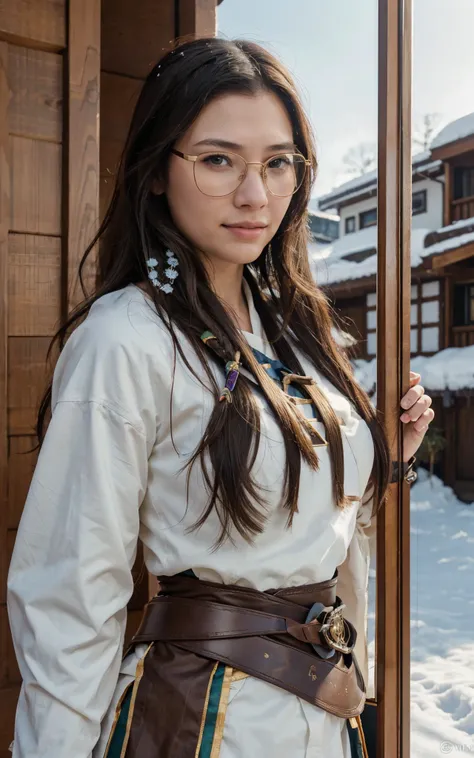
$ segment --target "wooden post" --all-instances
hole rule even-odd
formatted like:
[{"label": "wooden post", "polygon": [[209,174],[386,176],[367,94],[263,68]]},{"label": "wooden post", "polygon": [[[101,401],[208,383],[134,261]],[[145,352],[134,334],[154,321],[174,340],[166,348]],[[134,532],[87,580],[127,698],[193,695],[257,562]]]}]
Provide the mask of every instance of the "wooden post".
[{"label": "wooden post", "polygon": [[444,164],[445,176],[445,181],[443,191],[443,225],[446,226],[451,224],[451,210],[452,188],[453,169],[450,163],[446,161]]},{"label": "wooden post", "polygon": [[189,36],[200,37],[215,36],[217,29],[216,0],[175,0],[177,9],[176,20],[176,27],[175,36],[178,38]]},{"label": "wooden post", "polygon": [[[402,433],[399,401],[409,385],[410,341],[410,285],[411,185],[412,179],[410,142],[411,128],[411,0],[379,0],[379,144],[378,169],[377,377],[377,400],[379,413],[385,424],[391,447],[392,459],[402,460]],[[385,506],[377,520],[377,586],[376,641],[377,646],[376,693],[378,704],[377,755],[384,758],[410,758],[410,627],[409,566],[410,546],[409,517],[409,489],[406,483],[392,484]]]},{"label": "wooden post", "polygon": [[[99,213],[99,135],[100,77],[100,30],[101,26],[100,0],[69,0],[68,17],[67,66],[65,66],[66,102],[63,198],[63,205],[65,228],[63,240],[64,281],[63,306],[68,313],[83,299],[78,277],[79,263],[98,225]],[[86,282],[95,275],[93,255],[86,271]]]},{"label": "wooden post", "polygon": [[[8,287],[7,270],[9,229],[10,223],[10,171],[8,121],[9,88],[7,75],[8,59],[8,47],[6,42],[0,42],[0,286],[1,290],[0,311],[0,604],[4,601],[7,566],[6,536],[7,530],[8,494],[8,440],[7,355],[8,337],[7,324],[8,304],[7,299]],[[0,665],[0,682],[2,679],[1,668],[3,661]]]}]

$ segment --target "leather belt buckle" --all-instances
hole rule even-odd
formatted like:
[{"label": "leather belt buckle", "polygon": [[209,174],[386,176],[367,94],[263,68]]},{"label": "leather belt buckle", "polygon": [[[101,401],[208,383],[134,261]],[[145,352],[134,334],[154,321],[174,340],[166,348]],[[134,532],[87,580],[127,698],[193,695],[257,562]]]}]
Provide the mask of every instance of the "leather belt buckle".
[{"label": "leather belt buckle", "polygon": [[331,658],[337,652],[346,653],[351,653],[354,647],[356,635],[353,628],[342,615],[345,605],[340,602],[338,606],[328,607],[319,602],[312,605],[305,622],[306,623],[316,620],[322,625],[319,630],[320,634],[326,643],[327,647],[317,644],[312,644],[312,647],[319,656],[325,659]]},{"label": "leather belt buckle", "polygon": [[324,614],[320,631],[329,646],[336,651],[347,654],[353,651],[355,642],[352,638],[351,629],[348,623],[344,618],[342,613],[346,605],[342,603]]}]

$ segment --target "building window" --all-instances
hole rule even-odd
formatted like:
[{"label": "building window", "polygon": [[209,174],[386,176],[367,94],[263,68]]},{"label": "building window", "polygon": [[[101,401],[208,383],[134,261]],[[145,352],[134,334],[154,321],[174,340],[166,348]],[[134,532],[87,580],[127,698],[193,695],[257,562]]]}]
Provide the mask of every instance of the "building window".
[{"label": "building window", "polygon": [[369,332],[367,335],[367,352],[369,356],[374,356],[376,353],[376,332]]},{"label": "building window", "polygon": [[440,325],[441,319],[440,296],[440,284],[439,280],[437,280],[411,285],[411,308],[410,312],[411,334],[411,354],[424,353],[436,353],[440,348]]},{"label": "building window", "polygon": [[367,354],[369,358],[376,355],[376,313],[377,293],[369,293],[366,297],[366,307],[367,305],[366,316],[367,342]]},{"label": "building window", "polygon": [[339,237],[339,222],[337,219],[328,217],[328,216],[318,212],[309,212],[308,217],[309,215],[308,221],[312,238],[314,242],[330,243]]},{"label": "building window", "polygon": [[359,228],[361,229],[366,228],[377,225],[377,209],[375,208],[368,211],[363,212],[359,214]]},{"label": "building window", "polygon": [[423,353],[433,353],[439,351],[439,329],[436,325],[436,327],[424,328],[421,331],[421,337],[422,343],[421,348]]},{"label": "building window", "polygon": [[474,167],[454,167],[454,200],[458,199],[472,197],[474,196]]},{"label": "building window", "polygon": [[455,326],[468,326],[474,324],[474,283],[458,285],[454,286],[454,296],[453,301],[454,305],[453,324]]},{"label": "building window", "polygon": [[427,190],[423,190],[413,193],[412,198],[412,215],[416,215],[428,212],[427,211]]},{"label": "building window", "polygon": [[345,219],[345,234],[347,234],[352,233],[356,231],[356,221],[355,216],[350,216]]}]

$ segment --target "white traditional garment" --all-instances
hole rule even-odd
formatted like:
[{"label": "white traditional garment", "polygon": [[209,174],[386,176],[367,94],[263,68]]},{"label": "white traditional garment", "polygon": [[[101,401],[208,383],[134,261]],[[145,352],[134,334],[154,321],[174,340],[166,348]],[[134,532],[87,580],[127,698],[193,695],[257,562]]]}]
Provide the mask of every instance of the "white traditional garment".
[{"label": "white traditional garment", "polygon": [[[343,510],[334,506],[328,448],[319,448],[320,469],[316,473],[302,460],[298,508],[291,530],[286,527],[287,513],[280,504],[285,455],[282,433],[260,392],[255,395],[262,414],[261,441],[253,472],[259,483],[267,488],[268,518],[265,530],[250,546],[239,536],[212,552],[221,525],[214,513],[196,533],[187,530],[203,512],[207,497],[199,463],[192,469],[189,503],[186,499],[186,473],[181,470],[203,435],[213,408],[214,396],[198,382],[177,354],[172,399],[173,436],[169,427],[174,355],[171,338],[146,295],[137,286],[132,285],[99,299],[68,341],[55,370],[52,419],[39,458],[21,520],[8,578],[8,607],[15,648],[23,680],[17,712],[13,758],[103,758],[117,699],[134,676],[144,645],[122,660],[127,604],[133,592],[132,572],[139,537],[143,541],[146,566],[152,575],[173,575],[191,568],[199,578],[264,590],[329,580],[339,566],[338,594],[347,605],[346,615],[358,629],[357,656],[367,681],[366,620],[369,549],[367,532],[372,505],[365,493],[373,461],[373,442],[368,428],[349,401],[300,355],[303,368],[323,388],[340,420],[345,458],[345,493],[360,498]],[[256,758],[268,753],[277,758],[350,758],[346,721],[328,713],[269,683],[249,677],[232,682],[219,758]],[[274,358],[246,284],[253,333],[243,333],[251,346]],[[184,336],[179,335],[187,356],[199,376],[209,383],[196,354]],[[223,369],[214,368],[220,384],[224,381]],[[317,423],[318,430],[325,437],[324,424]]]}]

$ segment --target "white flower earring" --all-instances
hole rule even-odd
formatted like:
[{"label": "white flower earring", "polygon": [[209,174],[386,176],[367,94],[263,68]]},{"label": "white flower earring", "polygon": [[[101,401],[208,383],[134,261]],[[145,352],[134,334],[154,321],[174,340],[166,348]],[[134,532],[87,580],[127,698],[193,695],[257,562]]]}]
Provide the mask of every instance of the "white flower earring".
[{"label": "white flower earring", "polygon": [[161,282],[157,273],[158,261],[154,258],[149,258],[146,262],[149,272],[148,277],[154,286],[162,290],[166,294],[171,294],[173,291],[173,282],[178,276],[176,269],[180,263],[169,248],[166,252],[168,266],[164,271],[167,281],[168,282]]}]

